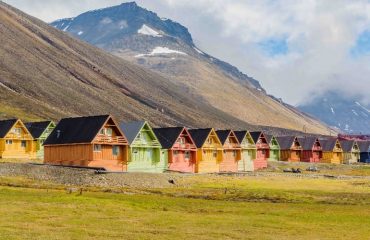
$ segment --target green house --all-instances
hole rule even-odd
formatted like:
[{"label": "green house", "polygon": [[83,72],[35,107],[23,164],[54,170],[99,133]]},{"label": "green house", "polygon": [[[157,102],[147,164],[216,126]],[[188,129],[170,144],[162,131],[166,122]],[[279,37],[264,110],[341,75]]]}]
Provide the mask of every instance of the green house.
[{"label": "green house", "polygon": [[34,139],[36,147],[36,158],[40,159],[44,159],[44,149],[43,144],[50,134],[54,129],[56,125],[53,121],[44,121],[40,122],[30,122],[25,124],[27,128],[31,134]]},{"label": "green house", "polygon": [[136,122],[125,123],[121,123],[120,127],[125,135],[129,143],[129,149],[127,169],[128,172],[164,172],[167,168],[167,151],[162,149],[161,145],[149,124],[145,121],[134,121]]},{"label": "green house", "polygon": [[269,144],[270,149],[269,156],[268,160],[271,161],[279,161],[280,159],[280,146],[278,142],[276,137],[272,135],[269,135],[265,134],[266,139]]},{"label": "green house", "polygon": [[235,135],[240,143],[241,149],[241,159],[238,163],[238,171],[244,172],[245,171],[254,171],[254,164],[253,162],[256,158],[256,154],[257,148],[256,150],[256,145],[249,131],[234,131]]}]

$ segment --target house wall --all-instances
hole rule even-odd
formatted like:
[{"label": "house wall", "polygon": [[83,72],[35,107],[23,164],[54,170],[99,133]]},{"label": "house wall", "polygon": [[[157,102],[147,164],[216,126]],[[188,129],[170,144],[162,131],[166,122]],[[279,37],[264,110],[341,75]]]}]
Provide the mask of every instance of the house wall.
[{"label": "house wall", "polygon": [[254,171],[254,165],[253,161],[256,157],[256,149],[242,149],[241,152],[241,159],[242,160],[238,161],[238,171]]},{"label": "house wall", "polygon": [[161,149],[159,148],[145,147],[147,148],[141,147],[131,147],[129,153],[129,160],[127,166],[127,171],[132,172],[164,172],[167,168],[167,162],[165,158],[161,158]]},{"label": "house wall", "polygon": [[127,146],[119,146],[119,152],[118,156],[113,156],[112,150],[114,145],[102,145],[101,152],[93,152],[93,144],[78,144],[74,145],[64,145],[44,146],[44,163],[51,164],[67,166],[94,167],[99,167],[104,168],[110,171],[127,171],[127,165],[126,158],[124,157],[127,152]]},{"label": "house wall", "polygon": [[[184,172],[194,173],[196,170],[196,157],[197,153],[196,151],[192,151],[181,149],[177,150],[170,150],[168,153],[168,158],[169,160],[168,165],[169,170],[173,171]],[[186,152],[190,152],[189,153],[190,158],[186,158]]]},{"label": "house wall", "polygon": [[44,159],[44,148],[43,144],[44,142],[51,133],[55,127],[55,124],[53,123],[51,123],[47,129],[44,132],[38,139],[34,140],[34,142],[36,153],[36,158],[39,159]]},{"label": "house wall", "polygon": [[360,155],[360,159],[359,161],[363,163],[370,163],[370,156],[369,152],[361,152]]},{"label": "house wall", "polygon": [[343,163],[350,164],[358,162],[359,158],[359,153],[355,152],[343,152]]},{"label": "house wall", "polygon": [[219,171],[222,172],[237,172],[238,170],[238,163],[241,158],[241,151],[238,149],[228,149],[223,151],[223,157],[221,163],[220,161],[220,166]]},{"label": "house wall", "polygon": [[254,166],[255,171],[256,170],[260,169],[267,168],[267,160],[269,157],[269,148],[268,144],[257,144],[256,147],[257,147],[256,158],[253,162]]},{"label": "house wall", "polygon": [[328,163],[341,164],[342,162],[343,156],[342,152],[333,152],[323,151],[323,157],[321,161],[323,163]]},{"label": "house wall", "polygon": [[320,151],[304,150],[302,151],[301,160],[299,161],[306,162],[319,162],[322,156],[322,152]]},{"label": "house wall", "polygon": [[197,160],[196,172],[201,173],[212,173],[219,172],[220,167],[220,163],[222,160],[222,150],[212,149],[198,149],[197,152]]}]

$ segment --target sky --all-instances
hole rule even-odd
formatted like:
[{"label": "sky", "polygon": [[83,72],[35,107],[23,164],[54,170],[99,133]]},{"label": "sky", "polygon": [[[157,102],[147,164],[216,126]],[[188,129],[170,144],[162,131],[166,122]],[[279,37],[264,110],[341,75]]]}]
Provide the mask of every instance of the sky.
[{"label": "sky", "polygon": [[[150,0],[137,0],[137,4],[157,13],[161,17],[169,18],[180,23],[188,28],[197,46],[207,53],[237,66],[241,71],[258,80],[269,93],[281,98],[290,104],[297,105],[310,101],[328,91],[337,91],[347,97],[355,97],[364,104],[370,105],[370,0],[307,0],[303,1],[291,0]],[[85,11],[121,4],[123,0],[5,0],[5,2],[45,21],[50,22],[57,19],[76,16]]]}]

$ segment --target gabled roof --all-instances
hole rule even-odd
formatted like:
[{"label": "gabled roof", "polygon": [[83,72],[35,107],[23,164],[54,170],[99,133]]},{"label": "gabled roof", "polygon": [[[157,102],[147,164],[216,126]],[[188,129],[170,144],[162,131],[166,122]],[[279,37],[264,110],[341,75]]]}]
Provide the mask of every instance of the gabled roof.
[{"label": "gabled roof", "polygon": [[273,135],[265,134],[265,136],[267,143],[270,143],[273,137]]},{"label": "gabled roof", "polygon": [[248,133],[248,131],[234,131],[234,133],[237,138],[239,142],[239,143],[243,143],[242,142]]},{"label": "gabled roof", "polygon": [[185,127],[168,127],[166,128],[154,128],[153,130],[162,146],[165,149],[169,149],[173,147],[181,133],[183,132],[184,128]]},{"label": "gabled roof", "polygon": [[108,115],[103,115],[99,116],[78,117],[74,118],[65,118],[60,121],[57,125],[53,131],[45,141],[44,145],[72,144],[85,143],[91,143],[97,135],[102,127],[103,127],[105,123],[112,116]]},{"label": "gabled roof", "polygon": [[360,152],[369,152],[370,146],[370,141],[359,141],[357,142],[360,150]]},{"label": "gabled roof", "polygon": [[259,131],[255,132],[250,132],[251,135],[254,142],[256,143],[260,137],[263,132],[262,131]]},{"label": "gabled roof", "polygon": [[126,137],[130,145],[133,142],[138,134],[144,126],[147,123],[144,121],[132,121],[134,122],[125,123],[121,122],[120,126]]},{"label": "gabled roof", "polygon": [[206,128],[204,129],[193,129],[189,130],[189,132],[197,148],[201,148],[204,144],[212,130],[212,128]]},{"label": "gabled roof", "polygon": [[30,122],[25,124],[25,125],[29,131],[33,138],[37,139],[38,138],[41,136],[52,122],[53,121],[43,121],[41,122]]},{"label": "gabled roof", "polygon": [[287,149],[291,149],[296,138],[295,136],[281,136],[283,137],[278,137],[276,138],[279,143],[281,149],[283,150]]},{"label": "gabled roof", "polygon": [[217,130],[216,133],[218,137],[219,138],[222,145],[224,145],[227,139],[231,133],[231,130]]},{"label": "gabled roof", "polygon": [[315,143],[318,138],[314,137],[302,137],[297,139],[299,140],[299,141],[301,145],[303,150],[312,150],[313,147]]},{"label": "gabled roof", "polygon": [[0,121],[0,138],[4,138],[11,129],[16,123],[19,120],[17,119],[11,119],[9,120],[4,120]]},{"label": "gabled roof", "polygon": [[326,139],[321,140],[320,138],[320,142],[322,146],[322,150],[325,151],[333,151],[337,141],[337,138],[326,138],[328,139]]},{"label": "gabled roof", "polygon": [[344,152],[351,152],[353,147],[355,143],[355,141],[353,140],[340,140],[340,143],[342,148]]}]

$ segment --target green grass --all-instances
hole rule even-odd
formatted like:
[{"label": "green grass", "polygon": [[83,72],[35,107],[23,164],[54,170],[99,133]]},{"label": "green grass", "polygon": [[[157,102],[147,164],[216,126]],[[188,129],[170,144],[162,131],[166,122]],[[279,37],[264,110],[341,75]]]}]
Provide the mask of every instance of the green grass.
[{"label": "green grass", "polygon": [[321,179],[299,179],[288,177],[247,177],[191,176],[182,178],[179,187],[164,189],[140,189],[140,194],[134,193],[139,189],[111,189],[111,191],[123,191],[129,194],[111,193],[104,189],[95,188],[85,189],[82,195],[64,190],[65,186],[19,178],[0,178],[0,239],[187,239],[191,238],[204,239],[367,239],[370,234],[370,182],[363,180],[344,181]]}]

